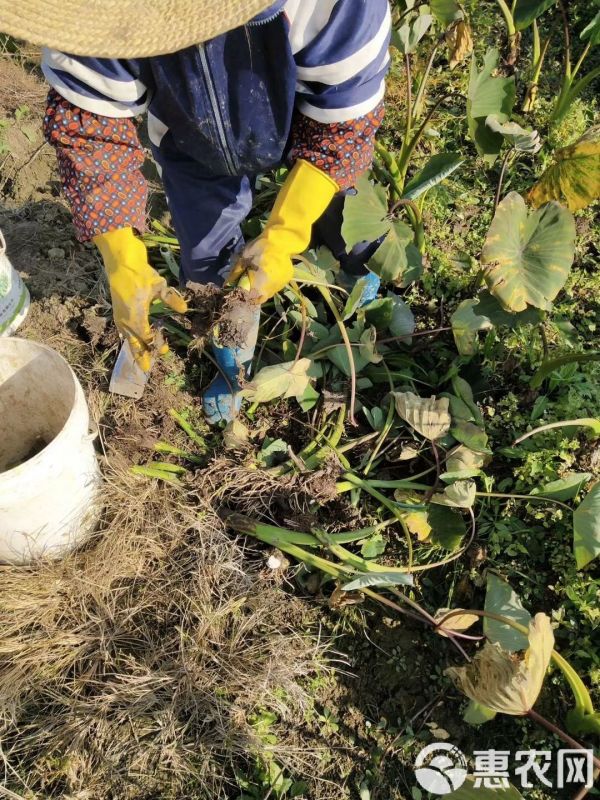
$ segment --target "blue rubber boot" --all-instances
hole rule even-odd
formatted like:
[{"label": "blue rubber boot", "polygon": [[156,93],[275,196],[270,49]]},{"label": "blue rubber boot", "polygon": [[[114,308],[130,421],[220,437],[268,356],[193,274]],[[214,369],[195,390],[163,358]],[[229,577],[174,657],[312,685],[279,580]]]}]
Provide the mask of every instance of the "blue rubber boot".
[{"label": "blue rubber boot", "polygon": [[221,422],[230,422],[238,415],[241,406],[240,385],[240,376],[249,378],[258,335],[260,311],[257,307],[252,326],[248,329],[245,345],[241,347],[221,347],[216,340],[212,343],[212,354],[219,368],[218,373],[203,394],[202,401],[205,416],[209,425],[215,425]]}]

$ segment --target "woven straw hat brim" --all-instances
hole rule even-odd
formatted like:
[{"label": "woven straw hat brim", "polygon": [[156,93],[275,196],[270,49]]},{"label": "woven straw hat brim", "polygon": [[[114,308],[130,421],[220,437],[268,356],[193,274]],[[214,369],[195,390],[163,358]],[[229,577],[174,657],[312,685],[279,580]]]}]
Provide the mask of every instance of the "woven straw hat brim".
[{"label": "woven straw hat brim", "polygon": [[274,0],[0,0],[0,31],[13,37],[78,55],[113,58],[136,58],[175,52],[191,45],[201,43],[243,24],[272,4]]}]

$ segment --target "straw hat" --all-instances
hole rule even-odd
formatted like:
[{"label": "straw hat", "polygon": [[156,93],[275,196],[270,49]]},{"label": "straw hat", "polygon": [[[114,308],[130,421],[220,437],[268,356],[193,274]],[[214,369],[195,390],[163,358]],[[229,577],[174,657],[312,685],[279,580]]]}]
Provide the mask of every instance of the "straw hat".
[{"label": "straw hat", "polygon": [[243,24],[273,4],[273,0],[0,0],[0,31],[35,44],[44,45],[73,54],[99,57],[130,58],[170,53],[207,40]]}]

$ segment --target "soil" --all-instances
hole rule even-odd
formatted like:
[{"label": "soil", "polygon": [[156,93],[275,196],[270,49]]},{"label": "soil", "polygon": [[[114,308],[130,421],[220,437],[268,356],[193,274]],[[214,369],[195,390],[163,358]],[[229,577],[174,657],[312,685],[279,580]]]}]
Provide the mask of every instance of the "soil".
[{"label": "soil", "polygon": [[192,314],[191,334],[201,346],[214,328],[218,327],[218,339],[221,347],[244,348],[248,346],[248,338],[255,323],[257,307],[256,296],[240,288],[226,292],[213,284],[204,285],[190,282],[185,286],[190,298],[188,304]]}]

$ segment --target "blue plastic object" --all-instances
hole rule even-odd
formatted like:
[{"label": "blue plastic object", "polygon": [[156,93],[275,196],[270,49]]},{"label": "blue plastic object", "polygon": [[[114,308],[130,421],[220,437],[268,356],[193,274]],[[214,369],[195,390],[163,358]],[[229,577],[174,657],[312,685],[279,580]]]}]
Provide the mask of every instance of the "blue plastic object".
[{"label": "blue plastic object", "polygon": [[380,288],[381,282],[379,276],[372,272],[366,272],[368,273],[358,280],[364,281],[364,288],[360,300],[359,307],[366,305],[376,299]]},{"label": "blue plastic object", "polygon": [[259,325],[260,310],[257,309],[252,328],[248,330],[245,347],[220,347],[217,341],[213,341],[212,350],[214,359],[220,370],[204,392],[202,399],[203,408],[207,421],[211,425],[215,425],[221,422],[229,422],[235,418],[239,412],[241,405],[239,374],[249,378],[257,340]]}]

